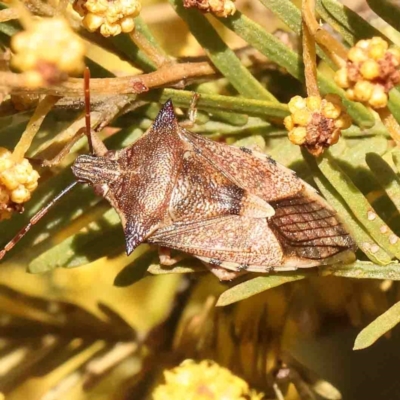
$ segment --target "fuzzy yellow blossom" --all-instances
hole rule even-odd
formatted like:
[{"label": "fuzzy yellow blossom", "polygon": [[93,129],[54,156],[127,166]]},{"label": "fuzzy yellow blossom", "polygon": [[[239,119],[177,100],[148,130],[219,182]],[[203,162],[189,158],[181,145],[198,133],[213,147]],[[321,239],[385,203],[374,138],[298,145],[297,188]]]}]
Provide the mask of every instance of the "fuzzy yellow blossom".
[{"label": "fuzzy yellow blossom", "polygon": [[298,96],[293,97],[288,104],[291,115],[284,119],[285,128],[289,131],[288,135],[291,142],[295,144],[304,146],[313,154],[317,156],[323,153],[324,149],[334,144],[338,141],[342,129],[348,128],[351,124],[351,119],[342,107],[340,96],[331,94],[322,99],[320,96],[312,96],[305,98]]},{"label": "fuzzy yellow blossom", "polygon": [[393,86],[397,85],[400,81],[400,74],[399,70],[400,60],[400,51],[395,48],[389,48],[388,43],[380,37],[375,37],[368,40],[362,40],[349,50],[348,55],[347,65],[336,72],[335,76],[335,80],[338,85],[347,90],[347,97],[351,100],[362,102],[376,109],[387,107],[388,97],[388,93]]},{"label": "fuzzy yellow blossom", "polygon": [[198,363],[191,360],[186,360],[179,366],[171,370],[164,371],[164,375],[165,383],[157,387],[152,394],[152,400],[219,400],[223,399],[236,400],[262,400],[264,396],[250,389],[248,385],[245,381],[234,375],[227,369],[220,366],[214,362],[206,360]]},{"label": "fuzzy yellow blossom", "polygon": [[232,16],[236,12],[236,8],[234,2],[230,0],[184,0],[183,4],[185,8],[196,8],[203,12],[207,13],[210,12],[214,14],[219,17],[225,17]]},{"label": "fuzzy yellow blossom", "polygon": [[45,83],[56,83],[66,78],[68,74],[75,74],[81,72],[84,66],[85,45],[78,35],[74,33],[67,21],[62,18],[57,17],[53,18],[44,18],[32,21],[28,29],[13,36],[11,40],[11,44],[14,54],[11,60],[13,66],[18,69],[25,72],[33,86],[39,86]]},{"label": "fuzzy yellow blossom", "polygon": [[20,162],[15,162],[12,158],[12,154],[9,150],[0,147],[0,220],[9,218],[14,211],[22,211],[22,204],[29,200],[32,192],[37,188],[39,175],[32,167],[28,160],[24,159]]},{"label": "fuzzy yellow blossom", "polygon": [[73,5],[74,10],[80,14],[83,18],[82,22],[85,28],[92,32],[99,30],[104,37],[115,36],[121,33],[128,33],[134,31],[134,18],[139,15],[141,8],[141,2],[138,0],[116,0],[112,1],[104,0],[76,0]]}]

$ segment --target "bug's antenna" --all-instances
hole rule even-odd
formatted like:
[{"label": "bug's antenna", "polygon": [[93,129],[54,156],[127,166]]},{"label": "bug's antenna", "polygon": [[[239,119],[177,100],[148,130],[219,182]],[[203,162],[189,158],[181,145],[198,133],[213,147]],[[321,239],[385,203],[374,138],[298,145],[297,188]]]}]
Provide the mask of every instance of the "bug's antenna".
[{"label": "bug's antenna", "polygon": [[84,74],[84,89],[85,111],[85,119],[86,133],[89,145],[89,149],[91,154],[94,154],[93,142],[91,130],[91,126],[90,103],[90,69],[87,67],[85,67]]},{"label": "bug's antenna", "polygon": [[[41,218],[45,216],[52,207],[67,193],[74,187],[77,185],[78,181],[74,181],[53,198],[50,202],[37,212],[30,220],[27,225],[20,230],[4,247],[0,252],[0,260],[4,257],[6,253],[12,249],[27,233]],[[85,109],[85,118],[86,134],[88,138],[90,152],[94,155],[92,135],[91,130],[90,105],[90,70],[86,66],[84,73],[84,87]]]},{"label": "bug's antenna", "polygon": [[50,209],[68,192],[79,182],[75,181],[69,185],[58,194],[45,206],[36,213],[30,220],[27,225],[20,230],[14,237],[14,238],[9,241],[0,252],[0,261],[4,257],[6,253],[12,249],[26,234],[43,216],[45,216]]}]

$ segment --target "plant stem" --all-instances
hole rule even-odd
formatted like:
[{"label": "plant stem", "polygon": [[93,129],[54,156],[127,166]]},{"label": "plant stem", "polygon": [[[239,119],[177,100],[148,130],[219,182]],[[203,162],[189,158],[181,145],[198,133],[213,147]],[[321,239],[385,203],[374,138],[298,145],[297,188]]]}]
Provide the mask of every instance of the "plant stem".
[{"label": "plant stem", "polygon": [[[185,86],[189,78],[196,78],[217,75],[216,69],[207,62],[199,62],[197,63],[182,63],[165,66],[156,71],[146,74],[113,78],[91,79],[91,93],[94,95],[106,94],[110,95],[121,94],[136,94],[145,92],[152,88],[160,87],[180,83]],[[24,93],[45,94],[49,94],[57,96],[82,96],[83,90],[83,79],[79,78],[70,78],[66,81],[58,85],[53,86],[36,88],[34,89],[27,87],[23,74],[17,74],[9,72],[0,72],[0,87],[10,88],[13,94]]]},{"label": "plant stem", "polygon": [[[303,18],[302,27],[302,33],[303,55],[305,79],[307,91],[307,96],[316,96],[320,97],[320,93],[318,88],[317,77],[316,59],[315,46],[315,42],[313,37],[304,19]],[[304,6],[307,2],[303,2],[303,9],[304,11]]]},{"label": "plant stem", "polygon": [[34,137],[38,131],[43,121],[52,108],[58,100],[60,98],[53,96],[49,95],[40,101],[26,128],[14,150],[12,155],[13,159],[17,162],[21,161],[31,144]]},{"label": "plant stem", "polygon": [[135,29],[129,36],[138,48],[154,63],[157,68],[159,68],[167,64],[171,63],[171,60],[164,54],[157,49],[138,29]]},{"label": "plant stem", "polygon": [[325,30],[321,27],[316,19],[314,14],[315,6],[315,0],[302,0],[302,17],[315,40],[323,49],[324,51],[332,60],[338,67],[344,67],[347,57],[347,49],[331,35]]}]

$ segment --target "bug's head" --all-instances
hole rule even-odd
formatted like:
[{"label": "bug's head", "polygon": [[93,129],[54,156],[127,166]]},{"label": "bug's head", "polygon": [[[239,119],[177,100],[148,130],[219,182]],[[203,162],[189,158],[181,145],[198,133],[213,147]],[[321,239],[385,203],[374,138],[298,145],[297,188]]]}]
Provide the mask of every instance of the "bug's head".
[{"label": "bug's head", "polygon": [[79,182],[83,183],[87,183],[93,186],[100,185],[109,184],[116,179],[117,179],[120,174],[119,166],[117,160],[112,159],[108,153],[105,157],[94,156],[90,155],[79,155],[72,166],[72,171]]}]

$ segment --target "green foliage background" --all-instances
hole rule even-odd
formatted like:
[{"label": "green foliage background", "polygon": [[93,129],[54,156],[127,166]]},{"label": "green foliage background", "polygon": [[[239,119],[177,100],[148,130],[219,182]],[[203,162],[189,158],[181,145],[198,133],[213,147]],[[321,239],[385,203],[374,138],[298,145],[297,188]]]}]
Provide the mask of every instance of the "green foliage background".
[{"label": "green foliage background", "polygon": [[[193,131],[238,146],[257,147],[281,163],[297,171],[301,177],[317,187],[339,214],[359,246],[357,261],[349,265],[322,267],[312,271],[253,276],[224,285],[212,281],[195,260],[185,260],[171,270],[160,266],[155,251],[144,244],[128,258],[124,253],[124,239],[117,214],[87,186],[76,189],[33,229],[0,265],[0,306],[5,323],[0,322],[0,336],[5,339],[0,367],[8,355],[20,350],[21,356],[0,378],[0,388],[12,398],[41,398],[51,387],[62,388],[60,398],[123,398],[129,392],[130,399],[144,380],[149,387],[151,379],[143,377],[147,360],[153,361],[139,345],[145,342],[148,352],[180,353],[179,359],[194,355],[189,351],[172,350],[170,342],[157,341],[157,351],[144,339],[157,326],[159,335],[174,336],[176,328],[162,322],[176,318],[174,311],[203,305],[208,295],[213,297],[218,307],[226,307],[226,311],[235,327],[234,307],[251,307],[252,302],[272,304],[271,311],[285,309],[281,317],[287,329],[274,331],[283,347],[296,348],[299,342],[331,331],[324,324],[343,331],[355,324],[360,332],[355,342],[355,349],[367,348],[399,322],[399,293],[396,281],[400,280],[400,241],[396,239],[400,231],[400,153],[382,123],[363,105],[349,101],[333,81],[333,66],[320,49],[318,81],[321,92],[339,94],[355,124],[344,132],[338,144],[317,160],[290,143],[280,121],[289,113],[286,103],[293,95],[303,93],[304,70],[297,43],[301,30],[301,15],[297,5],[288,0],[266,0],[239,3],[234,17],[218,18],[183,8],[181,0],[147,4],[136,23],[139,30],[164,57],[177,57],[178,62],[206,55],[219,72],[204,82],[184,81],[181,87],[167,87],[139,95],[115,93],[111,99],[94,96],[94,119],[113,114],[109,126],[102,131],[108,149],[118,149],[134,142],[151,124],[161,104],[169,98],[183,110],[182,121],[195,91],[201,94],[198,104],[199,115]],[[378,35],[400,47],[400,10],[393,2],[369,0],[368,4],[377,15],[365,11],[367,20],[335,0],[319,0],[317,10],[327,29],[334,30],[348,47],[358,40]],[[94,78],[157,71],[156,65],[126,35],[105,39],[77,29],[91,44],[87,60]],[[40,185],[23,214],[0,224],[0,240],[3,245],[47,202],[73,179],[69,166],[77,154],[88,151],[83,138],[74,145],[71,155],[58,167],[42,168]],[[49,160],[67,140],[66,131],[72,122],[82,120],[79,110],[56,106],[48,115],[30,150],[29,157]],[[0,145],[14,148],[34,109],[17,111],[9,98],[0,106]],[[114,350],[121,341],[127,346],[127,355],[93,381],[88,369],[89,361]],[[9,38],[21,28],[15,21],[0,22],[0,42],[3,49],[9,47]],[[191,294],[194,287],[207,287],[202,296],[176,303],[183,284]],[[390,93],[390,110],[400,123],[400,92],[395,87]],[[57,340],[37,354],[37,347],[49,335]],[[282,27],[290,33],[285,43],[272,31]],[[75,373],[77,379],[69,386],[60,385]],[[45,351],[54,352],[56,361],[50,363]],[[214,355],[218,361],[229,365],[226,357]],[[292,314],[293,298],[297,299],[303,293]],[[105,108],[111,101],[118,111]],[[82,391],[82,381],[88,383],[88,391]],[[23,297],[18,291],[41,298]],[[251,46],[245,50],[233,50],[245,45]],[[389,228],[389,234],[381,233],[384,226]],[[288,399],[296,397],[289,390]],[[200,352],[197,357],[210,356]],[[298,322],[307,317],[309,322]]]}]

